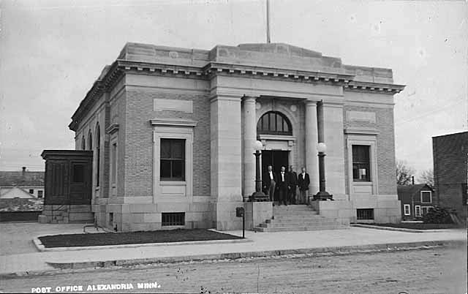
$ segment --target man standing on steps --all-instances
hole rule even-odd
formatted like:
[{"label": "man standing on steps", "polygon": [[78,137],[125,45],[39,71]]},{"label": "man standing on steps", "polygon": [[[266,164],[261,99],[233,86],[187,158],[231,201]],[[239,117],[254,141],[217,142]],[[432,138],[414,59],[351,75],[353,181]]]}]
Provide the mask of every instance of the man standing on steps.
[{"label": "man standing on steps", "polygon": [[288,181],[289,197],[288,197],[291,204],[297,204],[296,197],[297,179],[297,175],[295,171],[294,170],[292,165],[290,165],[289,170],[288,177]]},{"label": "man standing on steps", "polygon": [[287,205],[288,189],[288,174],[286,173],[286,169],[283,165],[281,168],[281,171],[278,177],[279,200],[279,204],[280,206],[282,202],[285,205]]},{"label": "man standing on steps", "polygon": [[307,192],[309,188],[310,180],[309,176],[306,172],[306,171],[305,167],[302,167],[302,172],[298,177],[298,182],[300,193],[299,205],[300,204],[306,204],[307,202]]},{"label": "man standing on steps", "polygon": [[276,183],[278,182],[277,177],[273,170],[272,165],[268,166],[268,171],[264,174],[263,179],[263,187],[270,200],[270,201],[274,202],[274,195],[276,188]]}]

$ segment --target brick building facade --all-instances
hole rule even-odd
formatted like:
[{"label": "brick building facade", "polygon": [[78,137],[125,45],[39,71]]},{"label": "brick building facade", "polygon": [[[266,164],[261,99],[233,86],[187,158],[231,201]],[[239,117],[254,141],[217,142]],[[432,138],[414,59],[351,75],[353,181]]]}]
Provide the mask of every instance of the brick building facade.
[{"label": "brick building facade", "polygon": [[468,132],[458,133],[433,137],[433,157],[434,171],[435,201],[438,206],[455,209],[460,218],[466,220],[467,214],[467,188],[468,166]]},{"label": "brick building facade", "polygon": [[[327,143],[326,169],[327,189],[335,201],[319,201],[312,205],[321,215],[354,221],[399,222],[401,215],[395,180],[394,114],[394,96],[405,87],[393,84],[392,70],[343,65],[339,58],[326,57],[320,53],[284,44],[245,44],[237,46],[217,46],[209,51],[127,43],[113,64],[105,68],[76,111],[69,126],[75,133],[76,150],[93,150],[93,210],[100,225],[125,231],[159,229],[167,227],[238,229],[242,223],[235,215],[235,207],[249,205],[245,201],[255,190],[255,159],[252,146],[257,139],[263,143],[264,169],[267,158],[281,160],[299,169],[305,165],[311,179],[309,195],[317,194],[319,186],[316,144],[321,141]],[[261,204],[261,218],[270,217],[272,203]]]}]

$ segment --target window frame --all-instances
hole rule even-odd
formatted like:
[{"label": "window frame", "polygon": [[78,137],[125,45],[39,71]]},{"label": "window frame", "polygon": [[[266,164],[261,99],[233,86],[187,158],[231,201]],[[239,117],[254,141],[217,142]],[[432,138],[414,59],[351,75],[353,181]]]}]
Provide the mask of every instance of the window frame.
[{"label": "window frame", "polygon": [[[195,120],[178,118],[159,118],[150,120],[153,130],[153,200],[157,203],[161,201],[191,201],[193,194],[193,170],[194,128],[197,124]],[[185,139],[185,181],[161,181],[160,172],[160,138],[175,139]]]},{"label": "window frame", "polygon": [[[378,163],[377,156],[378,152],[377,143],[377,136],[378,132],[373,132],[372,130],[362,129],[352,129],[349,128],[345,129],[346,151],[347,156],[346,158],[348,174],[347,172],[348,192],[351,200],[358,195],[379,195],[378,182]],[[366,145],[370,146],[370,182],[357,181],[353,181],[352,145]]]},{"label": "window frame", "polygon": [[419,205],[415,205],[414,208],[414,216],[417,217],[422,217],[422,213],[421,206]]},{"label": "window frame", "polygon": [[[432,203],[432,191],[420,191],[420,202],[423,203]],[[429,202],[425,201],[423,201],[423,193],[429,193]]]},{"label": "window frame", "polygon": [[[423,216],[429,212],[431,208],[434,208],[431,206],[421,206],[421,215]],[[426,212],[423,211],[426,210]]]},{"label": "window frame", "polygon": [[411,208],[410,204],[404,204],[404,215],[406,216],[410,216],[411,214]]}]

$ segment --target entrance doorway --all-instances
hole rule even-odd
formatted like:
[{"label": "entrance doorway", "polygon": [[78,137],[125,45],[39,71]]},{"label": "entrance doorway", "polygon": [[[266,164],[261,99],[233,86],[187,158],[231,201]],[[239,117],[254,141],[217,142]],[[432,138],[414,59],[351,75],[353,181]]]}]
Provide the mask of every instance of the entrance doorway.
[{"label": "entrance doorway", "polygon": [[285,166],[287,172],[288,168],[289,162],[289,151],[271,150],[263,150],[262,153],[262,171],[264,174],[267,170],[267,168],[270,164],[273,168],[273,171],[278,174],[281,170],[281,166]]},{"label": "entrance doorway", "polygon": [[[277,174],[279,174],[283,165],[286,169],[286,171],[288,170],[289,158],[289,151],[269,150],[263,150],[262,153],[262,173],[266,173],[268,167],[270,164],[273,168],[273,172]],[[278,191],[275,191],[274,200],[278,202]]]}]

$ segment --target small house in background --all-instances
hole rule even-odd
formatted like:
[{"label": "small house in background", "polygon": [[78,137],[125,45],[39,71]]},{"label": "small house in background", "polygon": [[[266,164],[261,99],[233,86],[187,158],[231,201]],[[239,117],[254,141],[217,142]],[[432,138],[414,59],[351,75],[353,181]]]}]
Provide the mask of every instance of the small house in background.
[{"label": "small house in background", "polygon": [[0,222],[19,221],[37,221],[38,216],[42,211],[44,199],[44,171],[27,171],[26,167],[22,167],[22,171],[0,171]]},{"label": "small house in background", "polygon": [[0,198],[44,198],[44,171],[27,171],[26,167],[22,167],[22,171],[0,171]]},{"label": "small house in background", "polygon": [[433,197],[434,191],[429,185],[425,184],[417,184],[415,185],[399,185],[397,189],[398,194],[398,198],[401,203],[401,210],[402,220],[415,220],[420,218],[430,210],[434,205],[434,201]]},{"label": "small house in background", "polygon": [[439,206],[456,210],[458,217],[462,220],[466,220],[468,203],[467,196],[468,160],[468,131],[440,136],[433,137],[433,153],[435,196],[435,203]]}]

